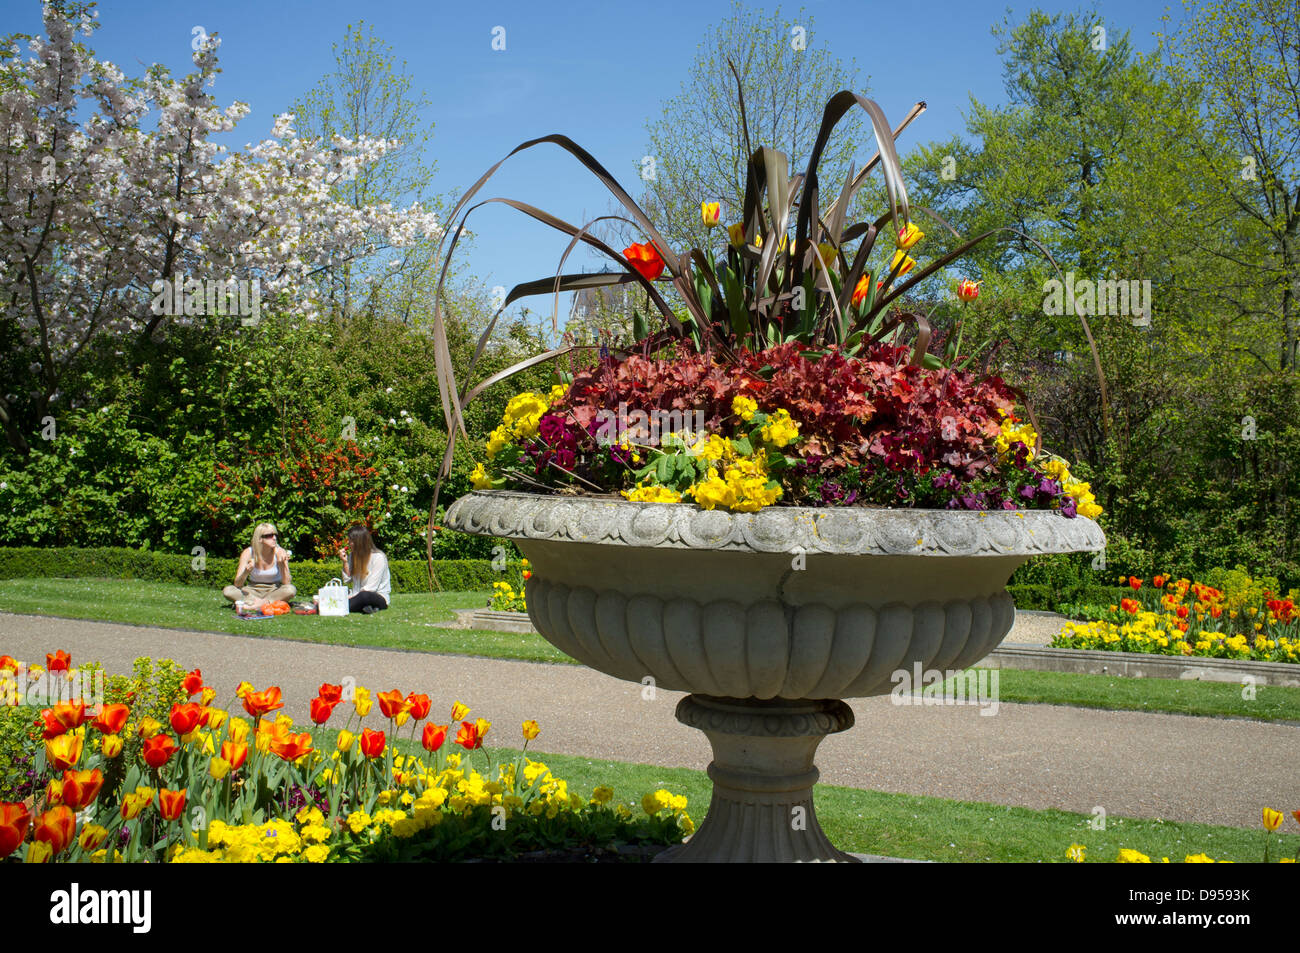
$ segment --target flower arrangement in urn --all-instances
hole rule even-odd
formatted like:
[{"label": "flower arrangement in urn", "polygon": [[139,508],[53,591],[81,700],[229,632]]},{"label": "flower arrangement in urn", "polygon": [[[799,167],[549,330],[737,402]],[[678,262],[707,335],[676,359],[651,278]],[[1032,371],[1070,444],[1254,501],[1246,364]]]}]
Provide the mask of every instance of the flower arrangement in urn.
[{"label": "flower arrangement in urn", "polygon": [[[1068,462],[1044,449],[1024,395],[999,377],[976,374],[971,365],[980,348],[964,353],[960,318],[938,354],[929,351],[934,335],[927,317],[905,308],[903,295],[993,233],[986,233],[923,265],[917,261],[926,234],[913,220],[893,138],[925,108],[921,103],[892,133],[876,103],[845,90],[830,101],[806,171],[791,177],[784,154],[766,147],[751,150],[745,199],[737,221],[725,226],[719,202],[702,201],[701,216],[715,242],[682,255],[670,248],[646,215],[599,163],[574,142],[556,134],[522,144],[514,152],[551,142],[571,152],[609,188],[647,239],[617,252],[590,232],[511,199],[510,204],[572,236],[566,256],[581,241],[608,255],[621,269],[613,273],[562,274],[518,285],[501,308],[523,296],[635,282],[665,326],[653,333],[641,312],[634,315],[634,342],[624,348],[592,347],[585,367],[555,370],[558,383],[547,392],[515,394],[471,475],[474,488],[619,495],[630,501],[682,503],[743,513],[774,505],[903,507],[973,510],[1055,509],[1066,517],[1101,514],[1089,485],[1071,475]],[[823,148],[838,119],[858,105],[869,114],[881,150],[825,204],[816,171]],[[486,388],[517,370],[582,349],[571,343],[525,361],[459,394],[440,317],[435,313],[443,404],[454,437],[464,407]],[[876,221],[848,222],[852,199],[877,166],[883,173],[889,210]],[[980,283],[962,278],[953,289],[961,307],[979,297]],[[467,207],[491,171],[464,196],[452,218]],[[466,223],[461,218],[447,258]]]}]

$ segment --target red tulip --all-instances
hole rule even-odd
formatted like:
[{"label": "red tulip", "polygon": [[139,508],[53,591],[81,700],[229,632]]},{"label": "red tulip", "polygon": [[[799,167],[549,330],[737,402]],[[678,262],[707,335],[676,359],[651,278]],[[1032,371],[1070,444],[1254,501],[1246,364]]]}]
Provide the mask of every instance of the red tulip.
[{"label": "red tulip", "polygon": [[1153,577],[1153,585],[1157,588],[1162,588],[1166,578],[1162,575],[1157,575]]},{"label": "red tulip", "polygon": [[412,693],[407,696],[405,704],[413,719],[417,721],[422,720],[427,717],[431,706],[431,699],[426,694],[416,694]]},{"label": "red tulip", "polygon": [[35,840],[48,843],[54,855],[61,853],[73,840],[75,835],[76,819],[75,811],[65,805],[59,805],[43,813],[37,818],[33,834]]},{"label": "red tulip", "polygon": [[1130,576],[1128,582],[1129,586],[1135,591],[1141,588],[1142,581],[1136,577]]},{"label": "red tulip", "polygon": [[279,687],[273,686],[262,692],[247,692],[242,699],[243,705],[248,714],[256,719],[284,707],[281,696],[281,691]]},{"label": "red tulip", "polygon": [[648,281],[653,281],[665,270],[665,263],[653,245],[639,244],[635,243],[623,250],[623,254],[631,266]]},{"label": "red tulip", "polygon": [[83,701],[56,704],[50,708],[42,710],[41,715],[45,725],[43,733],[43,739],[48,740],[75,729],[89,719]]},{"label": "red tulip", "polygon": [[1217,605],[1213,605],[1210,609],[1210,614],[1212,618],[1217,619],[1221,617],[1222,613],[1222,608]]},{"label": "red tulip", "polygon": [[331,685],[327,683],[321,685],[318,693],[318,697],[325,701],[333,703],[338,703],[342,701],[342,685]]},{"label": "red tulip", "polygon": [[384,732],[364,729],[359,740],[360,748],[364,756],[368,758],[374,758],[383,754],[386,740]]},{"label": "red tulip", "polygon": [[328,721],[331,716],[334,709],[339,702],[333,701],[329,701],[321,697],[311,698],[309,705],[310,717],[313,723],[321,725]]},{"label": "red tulip", "polygon": [[199,694],[203,688],[203,681],[200,669],[197,668],[186,675],[182,682],[182,688],[189,697]]},{"label": "red tulip", "polygon": [[187,794],[187,789],[176,790],[160,789],[158,793],[158,805],[160,813],[165,820],[177,820],[183,812],[186,804]]},{"label": "red tulip", "polygon": [[463,721],[455,740],[456,743],[461,745],[468,750],[474,750],[482,747],[482,739],[479,734],[476,724],[467,721]]},{"label": "red tulip", "polygon": [[82,810],[93,802],[99,794],[104,782],[103,773],[98,769],[91,770],[69,770],[64,772],[63,781],[62,802],[74,810]]},{"label": "red tulip", "polygon": [[168,735],[160,733],[144,741],[142,748],[142,756],[147,765],[155,769],[160,769],[178,749],[176,742]]},{"label": "red tulip", "polygon": [[55,654],[46,654],[47,665],[46,667],[49,672],[63,671],[67,671],[69,667],[71,658],[69,654],[62,650],[57,650]]},{"label": "red tulip", "polygon": [[424,727],[422,735],[422,745],[428,752],[435,752],[441,747],[445,740],[449,727],[448,725],[438,725],[428,721]]},{"label": "red tulip", "polygon": [[1184,619],[1189,615],[1189,610],[1187,606],[1178,606],[1176,610],[1176,614],[1180,619]]},{"label": "red tulip", "polygon": [[380,692],[376,695],[382,714],[386,717],[392,719],[402,712],[407,710],[406,701],[400,690],[395,689],[387,692]]},{"label": "red tulip", "polygon": [[15,673],[19,667],[18,661],[9,655],[0,655],[0,672],[10,671]]},{"label": "red tulip", "polygon": [[183,736],[192,732],[201,724],[204,714],[202,706],[195,703],[177,704],[173,705],[170,716],[170,722],[173,729],[178,735]]},{"label": "red tulip", "polygon": [[108,704],[102,706],[100,713],[92,722],[93,726],[104,734],[109,735],[119,734],[125,725],[130,712],[129,706],[124,704]]},{"label": "red tulip", "polygon": [[12,853],[24,842],[32,817],[31,813],[24,804],[15,802],[0,802],[0,860]]}]

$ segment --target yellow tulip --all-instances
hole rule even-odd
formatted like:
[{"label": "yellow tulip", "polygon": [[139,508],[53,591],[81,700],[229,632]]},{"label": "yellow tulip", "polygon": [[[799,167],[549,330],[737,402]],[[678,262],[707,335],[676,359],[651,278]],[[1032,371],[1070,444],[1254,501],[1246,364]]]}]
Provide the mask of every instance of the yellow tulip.
[{"label": "yellow tulip", "polygon": [[728,225],[727,229],[730,242],[734,247],[739,248],[745,244],[744,237],[744,226],[740,223]]},{"label": "yellow tulip", "polygon": [[244,719],[236,717],[230,720],[229,727],[227,732],[229,740],[238,743],[245,743],[250,731],[250,723]]},{"label": "yellow tulip", "polygon": [[231,766],[229,762],[220,757],[214,757],[210,760],[209,773],[214,780],[221,780],[230,772]]},{"label": "yellow tulip", "polygon": [[50,844],[42,841],[33,841],[28,847],[24,860],[25,863],[44,863],[48,861],[52,854],[52,848]]},{"label": "yellow tulip", "polygon": [[359,717],[363,718],[367,716],[373,707],[373,702],[369,690],[361,686],[357,686],[354,690],[354,707]]},{"label": "yellow tulip", "polygon": [[350,750],[355,739],[355,735],[346,730],[341,730],[338,735],[336,743],[337,749],[342,752],[346,752]]},{"label": "yellow tulip", "polygon": [[454,704],[451,713],[451,721],[459,721],[465,718],[471,709],[461,703],[457,700]]},{"label": "yellow tulip", "polygon": [[897,276],[900,277],[909,272],[916,263],[914,259],[909,256],[900,248],[895,253],[890,263],[891,272],[896,268],[898,269]]},{"label": "yellow tulip", "polygon": [[899,230],[898,237],[898,248],[906,250],[911,248],[924,238],[924,232],[914,223],[909,222],[904,228]]},{"label": "yellow tulip", "polygon": [[1265,807],[1262,814],[1264,827],[1270,832],[1276,831],[1282,822],[1284,817],[1281,812]]},{"label": "yellow tulip", "polygon": [[720,217],[720,203],[714,202],[715,203],[701,202],[701,211],[703,223],[710,228],[718,226]]},{"label": "yellow tulip", "polygon": [[522,728],[523,736],[527,742],[535,739],[539,735],[540,731],[538,724],[535,720],[529,720],[523,721]]},{"label": "yellow tulip", "polygon": [[120,736],[116,735],[107,735],[102,738],[101,749],[103,755],[107,758],[113,758],[119,756],[123,748],[123,742]]},{"label": "yellow tulip", "polygon": [[145,739],[151,738],[159,732],[163,727],[161,723],[152,717],[147,716],[139,722],[137,729],[137,733],[140,738]]}]

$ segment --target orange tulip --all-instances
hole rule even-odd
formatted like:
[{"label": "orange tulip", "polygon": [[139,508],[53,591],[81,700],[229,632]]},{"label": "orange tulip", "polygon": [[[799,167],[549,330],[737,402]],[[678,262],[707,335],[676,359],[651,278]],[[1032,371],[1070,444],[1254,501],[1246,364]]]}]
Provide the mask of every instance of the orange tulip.
[{"label": "orange tulip", "polygon": [[479,734],[477,726],[469,721],[463,721],[455,740],[456,743],[461,745],[468,750],[474,750],[482,747],[482,739]]},{"label": "orange tulip", "polygon": [[130,712],[129,706],[124,704],[108,704],[103,705],[98,716],[93,719],[92,725],[105,735],[114,735],[119,734],[125,725]]},{"label": "orange tulip", "polygon": [[65,805],[59,805],[43,813],[37,818],[33,833],[35,841],[48,843],[53,854],[60,854],[73,840],[75,835],[76,819],[75,811]]},{"label": "orange tulip", "polygon": [[983,282],[975,282],[968,279],[962,279],[958,286],[957,293],[958,298],[965,302],[976,300],[979,295],[979,285]]},{"label": "orange tulip", "polygon": [[55,654],[46,654],[47,663],[46,667],[48,671],[52,672],[61,671],[67,671],[69,667],[71,658],[69,654],[62,650],[57,650]]},{"label": "orange tulip", "polygon": [[1180,619],[1184,619],[1189,615],[1189,610],[1187,606],[1178,606],[1176,610],[1176,614]]},{"label": "orange tulip", "polygon": [[1222,613],[1222,608],[1217,605],[1213,605],[1210,609],[1210,613],[1213,619],[1217,619],[1221,617]]},{"label": "orange tulip", "polygon": [[315,697],[310,700],[309,705],[310,718],[313,723],[319,725],[323,724],[331,718],[332,712],[338,703],[335,701],[329,701],[320,697]]},{"label": "orange tulip", "polygon": [[246,743],[230,741],[222,742],[221,753],[221,758],[230,764],[232,770],[238,770],[245,762],[248,752],[248,747]]},{"label": "orange tulip", "polygon": [[190,698],[198,694],[203,690],[203,681],[200,669],[197,668],[185,676],[182,682],[182,688]]},{"label": "orange tulip", "polygon": [[1130,576],[1127,584],[1134,590],[1139,590],[1142,584],[1142,581],[1136,577]]},{"label": "orange tulip", "polygon": [[861,276],[854,289],[851,299],[851,304],[856,307],[860,305],[867,297],[870,291],[871,275],[869,272]]},{"label": "orange tulip", "polygon": [[281,688],[273,686],[262,692],[248,692],[241,698],[245,709],[253,718],[258,718],[284,707],[281,696]]},{"label": "orange tulip", "polygon": [[408,710],[415,721],[423,720],[428,714],[431,707],[431,700],[427,694],[416,694],[412,693],[407,696],[405,703]]},{"label": "orange tulip", "polygon": [[85,723],[89,718],[86,712],[84,701],[58,703],[50,708],[42,710],[41,715],[45,723],[43,737],[47,740],[74,729]]},{"label": "orange tulip", "polygon": [[191,702],[173,705],[170,715],[170,722],[173,729],[178,735],[183,736],[188,734],[200,726],[203,719],[203,708],[196,703]]},{"label": "orange tulip", "polygon": [[623,254],[631,266],[648,281],[653,281],[665,270],[665,264],[655,247],[651,245],[635,243],[623,250]]},{"label": "orange tulip", "polygon": [[1157,575],[1153,577],[1153,585],[1157,588],[1162,588],[1166,578],[1162,575]]},{"label": "orange tulip", "polygon": [[177,820],[183,812],[186,804],[187,789],[176,790],[160,789],[158,793],[158,806],[160,813],[165,820]]},{"label": "orange tulip", "polygon": [[360,747],[364,756],[368,758],[374,758],[383,754],[386,740],[384,732],[364,729],[359,740]]},{"label": "orange tulip", "polygon": [[395,718],[401,713],[407,710],[406,701],[400,690],[395,689],[387,692],[380,692],[376,695],[382,714],[386,717],[391,719]]},{"label": "orange tulip", "polygon": [[53,806],[62,802],[63,798],[63,783],[62,779],[53,779],[47,783],[45,790],[45,801],[48,806]]},{"label": "orange tulip", "polygon": [[440,725],[429,722],[424,725],[421,742],[424,748],[430,752],[435,752],[441,747],[445,740],[450,725]]},{"label": "orange tulip", "polygon": [[142,756],[147,765],[155,769],[160,769],[178,749],[176,742],[168,735],[159,734],[145,740],[141,750]]},{"label": "orange tulip", "polygon": [[282,738],[276,738],[271,741],[270,750],[284,760],[292,762],[312,751],[312,739],[310,733],[294,734],[288,733]]},{"label": "orange tulip", "polygon": [[0,655],[0,672],[16,672],[19,667],[18,661],[9,655]]},{"label": "orange tulip", "polygon": [[342,701],[342,685],[331,685],[327,683],[321,685],[318,691],[318,697],[325,701],[333,703],[338,703]]},{"label": "orange tulip", "polygon": [[77,811],[84,809],[94,801],[100,792],[104,782],[102,771],[98,769],[91,770],[64,771],[63,782],[62,803]]},{"label": "orange tulip", "polygon": [[57,770],[65,770],[74,767],[81,757],[83,746],[83,739],[80,735],[66,734],[46,741],[47,762]]},{"label": "orange tulip", "polygon": [[32,817],[31,813],[24,804],[15,802],[0,802],[0,860],[12,853],[24,842]]}]

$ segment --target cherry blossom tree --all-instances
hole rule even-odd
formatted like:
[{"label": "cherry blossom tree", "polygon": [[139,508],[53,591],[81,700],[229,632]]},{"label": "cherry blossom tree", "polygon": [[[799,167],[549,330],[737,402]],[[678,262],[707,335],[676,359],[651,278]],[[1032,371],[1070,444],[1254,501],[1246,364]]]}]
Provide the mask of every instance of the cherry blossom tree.
[{"label": "cherry blossom tree", "polygon": [[212,282],[257,280],[262,300],[309,320],[317,314],[316,274],[378,239],[398,248],[441,234],[435,215],[417,204],[397,209],[390,202],[355,206],[335,200],[336,188],[400,145],[384,139],[334,137],[328,143],[297,136],[292,115],[276,116],[270,138],[232,154],[212,138],[231,131],[250,111],[243,102],[220,107],[209,91],[216,75],[218,39],[214,34],[193,53],[194,71],[178,81],[157,64],[133,81],[110,62],[98,60],[77,37],[90,35],[96,25],[91,4],[59,2],[44,6],[45,37],[0,39],[0,321],[10,367],[20,354],[27,374],[0,394],[0,421],[10,445],[23,452],[40,420],[74,397],[60,390],[79,360],[106,341],[125,354],[143,337],[164,334],[179,307],[157,308],[156,281],[190,289]]}]

